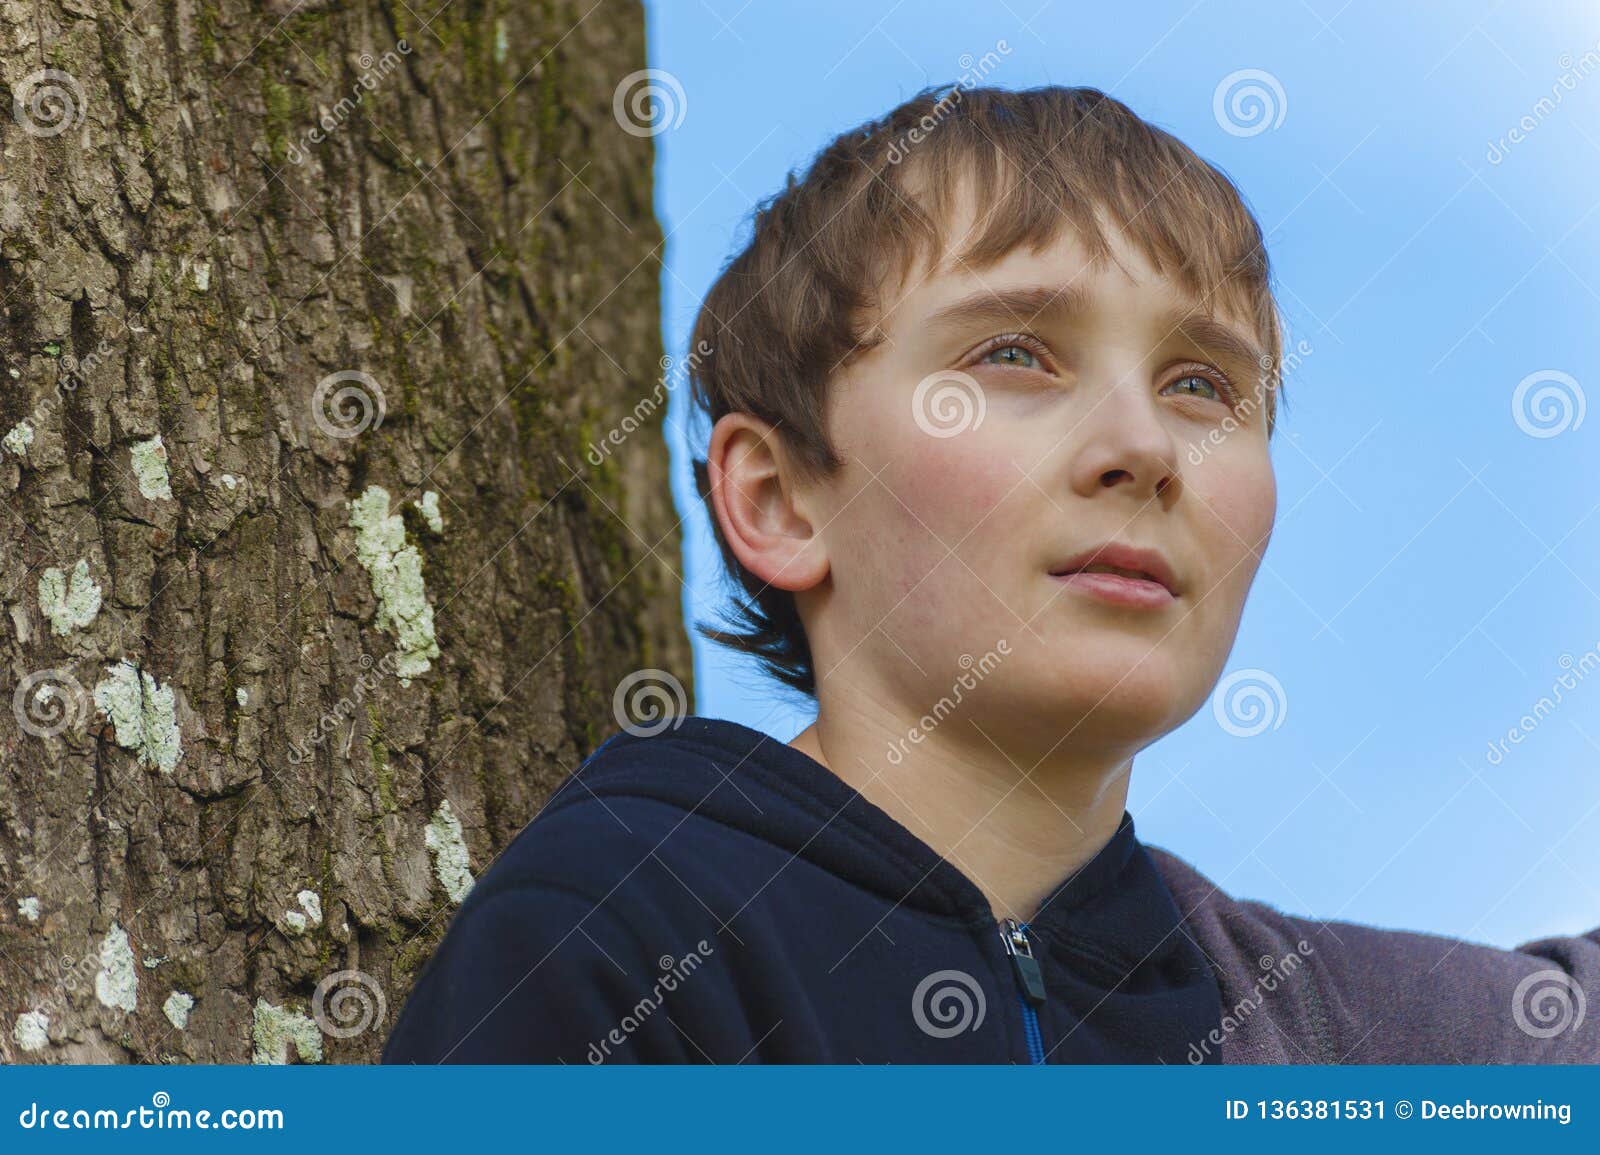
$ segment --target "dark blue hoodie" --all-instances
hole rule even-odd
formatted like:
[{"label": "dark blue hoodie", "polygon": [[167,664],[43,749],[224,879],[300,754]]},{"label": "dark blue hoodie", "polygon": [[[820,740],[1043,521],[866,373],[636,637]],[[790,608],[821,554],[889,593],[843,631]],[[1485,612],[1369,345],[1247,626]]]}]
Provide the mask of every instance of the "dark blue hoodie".
[{"label": "dark blue hoodie", "polygon": [[655,736],[615,735],[595,752],[476,882],[417,982],[386,1044],[385,1063],[777,1062],[1188,1063],[1222,1016],[1218,982],[1126,813],[1108,845],[1056,888],[1027,925],[996,923],[984,894],[959,869],[813,759],[776,739],[732,722],[687,716]]}]

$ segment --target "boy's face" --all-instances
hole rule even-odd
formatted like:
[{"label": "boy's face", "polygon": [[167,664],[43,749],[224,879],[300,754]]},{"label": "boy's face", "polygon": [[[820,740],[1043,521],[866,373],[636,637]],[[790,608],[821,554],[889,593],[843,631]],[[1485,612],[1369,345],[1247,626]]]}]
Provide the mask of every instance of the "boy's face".
[{"label": "boy's face", "polygon": [[[1275,515],[1276,485],[1268,448],[1262,367],[1246,349],[1224,354],[1219,337],[1177,324],[1186,314],[1214,312],[1186,296],[1111,229],[1116,262],[1095,268],[1071,231],[1039,253],[1019,249],[984,269],[915,270],[888,294],[880,326],[887,340],[834,377],[829,395],[828,432],[847,464],[816,493],[830,582],[800,596],[824,699],[883,702],[915,720],[946,695],[1006,750],[1043,757],[1066,735],[1081,748],[1130,753],[1179,725],[1202,705],[1222,670]],[[1158,552],[1171,569],[1175,595],[1139,609],[1104,599],[1055,574],[1073,556],[1110,541]],[[1020,290],[1057,294],[1053,305],[1011,301],[1011,312],[954,311],[958,305]],[[1003,655],[974,688],[956,688],[981,676],[966,659],[980,660],[1004,639]],[[1211,316],[1252,347],[1258,343],[1251,327],[1224,314]],[[953,235],[965,235],[970,208]]]}]

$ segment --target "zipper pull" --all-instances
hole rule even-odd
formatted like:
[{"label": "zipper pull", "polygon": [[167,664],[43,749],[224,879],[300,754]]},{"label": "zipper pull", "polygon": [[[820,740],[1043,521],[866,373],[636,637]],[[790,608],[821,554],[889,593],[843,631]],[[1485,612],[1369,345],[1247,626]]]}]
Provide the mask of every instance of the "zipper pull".
[{"label": "zipper pull", "polygon": [[1011,961],[1018,980],[1029,1002],[1036,1008],[1044,1006],[1046,999],[1046,993],[1041,969],[1034,957],[1026,926],[1011,918],[1002,921],[1001,934],[1006,953]]}]

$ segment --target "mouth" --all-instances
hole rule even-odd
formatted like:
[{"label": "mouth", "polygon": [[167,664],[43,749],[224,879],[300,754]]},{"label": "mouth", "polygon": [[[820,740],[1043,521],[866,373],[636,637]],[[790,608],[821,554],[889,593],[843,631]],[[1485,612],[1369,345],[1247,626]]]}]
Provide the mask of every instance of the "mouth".
[{"label": "mouth", "polygon": [[1051,569],[1050,575],[1075,590],[1113,603],[1144,608],[1157,608],[1170,604],[1181,595],[1172,568],[1160,553],[1115,543],[1108,543],[1082,552]]}]

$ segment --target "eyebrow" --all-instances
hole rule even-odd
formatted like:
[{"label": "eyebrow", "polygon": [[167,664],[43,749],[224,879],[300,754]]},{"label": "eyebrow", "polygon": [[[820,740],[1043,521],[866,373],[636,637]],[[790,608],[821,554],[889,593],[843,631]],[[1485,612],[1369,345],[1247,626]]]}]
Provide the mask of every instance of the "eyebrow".
[{"label": "eyebrow", "polygon": [[1269,359],[1257,342],[1246,337],[1234,327],[1206,313],[1175,309],[1167,312],[1160,321],[1169,333],[1180,335],[1190,344],[1219,360],[1233,360],[1236,369],[1249,369],[1252,373],[1263,374],[1270,368]]},{"label": "eyebrow", "polygon": [[[930,328],[950,330],[992,324],[1060,324],[1080,317],[1091,308],[1093,293],[1087,286],[1069,284],[1057,287],[1040,286],[978,291],[935,311],[924,323]],[[1157,323],[1163,331],[1163,341],[1175,334],[1208,355],[1234,362],[1235,368],[1246,368],[1260,373],[1266,355],[1257,342],[1240,333],[1238,329],[1201,310],[1174,307],[1161,314]]]},{"label": "eyebrow", "polygon": [[1090,306],[1092,293],[1087,286],[1068,284],[1055,288],[1044,286],[1015,288],[1000,290],[981,290],[941,308],[930,316],[925,323],[932,328],[954,329],[973,325],[1030,323],[1041,319],[1047,322],[1066,321],[1082,315]]}]

